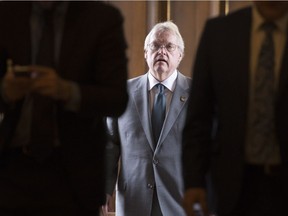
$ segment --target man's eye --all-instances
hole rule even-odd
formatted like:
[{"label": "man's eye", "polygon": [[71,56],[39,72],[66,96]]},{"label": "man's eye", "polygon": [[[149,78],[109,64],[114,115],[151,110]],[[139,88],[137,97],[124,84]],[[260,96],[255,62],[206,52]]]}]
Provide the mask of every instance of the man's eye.
[{"label": "man's eye", "polygon": [[149,46],[149,48],[153,51],[154,51],[158,50],[160,46],[157,44],[151,43]]},{"label": "man's eye", "polygon": [[167,44],[166,47],[167,50],[173,50],[174,49],[174,45],[172,44]]},{"label": "man's eye", "polygon": [[160,46],[158,44],[154,44],[152,45],[154,49],[159,49]]}]

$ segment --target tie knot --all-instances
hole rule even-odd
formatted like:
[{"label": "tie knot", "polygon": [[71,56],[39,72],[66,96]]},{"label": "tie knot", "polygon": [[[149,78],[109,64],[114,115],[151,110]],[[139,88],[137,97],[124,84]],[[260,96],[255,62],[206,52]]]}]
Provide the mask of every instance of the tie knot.
[{"label": "tie knot", "polygon": [[156,85],[156,86],[158,90],[159,93],[164,93],[165,86],[163,84],[159,83]]},{"label": "tie knot", "polygon": [[275,23],[273,22],[265,22],[261,25],[261,29],[265,31],[267,33],[272,33],[277,27]]}]

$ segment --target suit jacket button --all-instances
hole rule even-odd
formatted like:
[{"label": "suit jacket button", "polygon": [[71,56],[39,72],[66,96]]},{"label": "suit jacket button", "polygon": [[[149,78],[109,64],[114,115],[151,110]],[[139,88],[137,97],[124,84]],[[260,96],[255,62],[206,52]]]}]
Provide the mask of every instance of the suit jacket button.
[{"label": "suit jacket button", "polygon": [[156,165],[160,162],[156,159],[153,159],[153,163]]},{"label": "suit jacket button", "polygon": [[149,189],[153,189],[155,187],[151,184],[149,184],[147,185]]}]

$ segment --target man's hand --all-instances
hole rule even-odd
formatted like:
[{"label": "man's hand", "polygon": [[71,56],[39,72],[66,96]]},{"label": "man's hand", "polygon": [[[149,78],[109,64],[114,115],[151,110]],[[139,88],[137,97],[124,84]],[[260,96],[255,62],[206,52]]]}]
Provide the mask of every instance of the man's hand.
[{"label": "man's hand", "polygon": [[3,79],[3,95],[7,102],[14,102],[25,97],[28,93],[37,94],[51,98],[55,100],[60,100],[64,102],[68,101],[71,96],[71,83],[61,78],[56,72],[53,68],[35,65],[21,66],[17,65],[13,66],[11,60],[7,60],[7,71]]},{"label": "man's hand", "polygon": [[[13,66],[12,65],[12,61],[9,59],[7,62],[7,70],[5,75],[3,79],[2,88],[2,95],[7,102],[12,103],[24,98],[26,95],[30,93],[33,82],[33,80],[28,76],[16,75],[16,73],[15,72],[23,74],[21,70],[15,71]],[[30,72],[24,71],[28,73]]]},{"label": "man's hand", "polygon": [[204,216],[208,216],[208,211],[206,199],[206,193],[205,189],[201,188],[190,188],[186,190],[184,195],[183,206],[187,216],[195,216],[194,209],[193,211],[193,206],[196,204],[200,204],[201,208],[203,212]]},{"label": "man's hand", "polygon": [[53,68],[46,67],[40,66],[27,66],[27,68],[32,74],[33,72],[33,84],[31,88],[31,93],[34,93],[49,97],[56,100],[67,101],[70,99],[71,95],[71,86],[69,82],[61,78],[56,72]]},{"label": "man's hand", "polygon": [[101,216],[108,216],[110,211],[111,214],[111,212],[115,212],[115,205],[114,201],[115,202],[112,196],[108,194],[106,196],[106,203],[105,205],[101,207]]}]

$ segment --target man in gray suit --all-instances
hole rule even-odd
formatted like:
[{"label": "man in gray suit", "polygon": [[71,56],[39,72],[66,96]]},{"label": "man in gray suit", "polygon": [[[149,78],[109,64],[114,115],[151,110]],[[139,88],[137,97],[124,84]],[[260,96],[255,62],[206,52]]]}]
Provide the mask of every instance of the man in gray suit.
[{"label": "man in gray suit", "polygon": [[[128,90],[130,98],[126,111],[119,119],[107,119],[108,131],[111,137],[108,149],[108,159],[109,165],[108,169],[107,192],[111,195],[118,177],[116,192],[116,215],[119,216],[185,216],[182,206],[183,189],[181,159],[181,149],[182,131],[186,114],[188,94],[190,86],[190,78],[186,77],[176,69],[181,61],[184,54],[184,43],[177,26],[173,23],[168,21],[156,24],[145,39],[144,50],[145,57],[149,70],[146,74],[139,76],[128,81]],[[160,113],[154,114],[155,106],[155,102],[159,100],[158,89],[159,84],[163,85],[164,92],[162,96],[164,99],[164,115],[163,126],[155,126],[154,120],[157,120],[161,115]],[[120,171],[118,175],[118,161],[120,157]],[[159,134],[153,130],[158,127]]]}]

